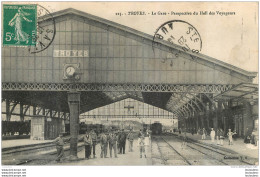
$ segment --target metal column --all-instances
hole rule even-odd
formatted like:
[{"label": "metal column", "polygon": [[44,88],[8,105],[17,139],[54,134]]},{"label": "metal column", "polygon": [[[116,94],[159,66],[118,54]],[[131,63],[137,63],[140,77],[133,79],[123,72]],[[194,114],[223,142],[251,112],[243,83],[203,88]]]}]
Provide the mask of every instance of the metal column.
[{"label": "metal column", "polygon": [[77,146],[79,130],[79,117],[80,99],[80,92],[78,92],[70,91],[72,92],[68,92],[68,101],[70,113],[70,137],[71,135],[70,144],[70,155],[69,160],[75,160],[78,158],[77,155]]}]

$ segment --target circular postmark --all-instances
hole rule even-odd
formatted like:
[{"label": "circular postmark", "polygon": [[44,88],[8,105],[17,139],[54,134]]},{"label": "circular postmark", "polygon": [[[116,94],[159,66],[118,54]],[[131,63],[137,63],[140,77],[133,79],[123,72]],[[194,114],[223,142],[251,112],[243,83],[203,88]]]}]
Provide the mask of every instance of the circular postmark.
[{"label": "circular postmark", "polygon": [[[200,35],[196,28],[187,22],[180,20],[173,20],[166,22],[156,29],[155,34],[153,38],[153,48],[154,50],[155,39],[164,40],[172,44],[175,44],[181,46],[181,47],[184,52],[189,51],[193,52],[194,53],[199,53],[202,49],[202,40]],[[176,52],[172,52],[169,54],[169,58],[178,58],[180,51],[178,52],[174,51]],[[162,61],[165,62],[165,61],[166,60]]]},{"label": "circular postmark", "polygon": [[47,9],[42,6],[37,4],[37,30],[36,34],[31,36],[33,41],[35,42],[35,45],[29,46],[28,50],[29,50],[30,53],[38,53],[46,49],[50,46],[53,41],[55,37],[56,31],[56,24],[53,16]]}]

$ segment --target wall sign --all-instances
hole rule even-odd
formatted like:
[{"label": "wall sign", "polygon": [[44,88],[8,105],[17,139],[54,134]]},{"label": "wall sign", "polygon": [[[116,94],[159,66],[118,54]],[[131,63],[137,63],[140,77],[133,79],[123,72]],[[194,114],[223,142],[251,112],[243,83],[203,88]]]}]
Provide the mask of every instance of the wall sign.
[{"label": "wall sign", "polygon": [[54,50],[53,53],[53,57],[89,57],[89,51],[87,50]]}]

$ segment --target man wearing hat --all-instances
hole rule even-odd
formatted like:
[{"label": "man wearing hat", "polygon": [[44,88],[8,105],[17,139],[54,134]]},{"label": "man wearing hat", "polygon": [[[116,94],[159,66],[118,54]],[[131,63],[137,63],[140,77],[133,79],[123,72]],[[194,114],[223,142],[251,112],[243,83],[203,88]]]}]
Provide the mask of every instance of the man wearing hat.
[{"label": "man wearing hat", "polygon": [[80,139],[83,139],[85,148],[85,158],[88,159],[90,158],[91,153],[92,139],[91,135],[90,135],[89,131],[86,131],[86,134]]},{"label": "man wearing hat", "polygon": [[108,141],[107,136],[103,131],[100,135],[100,140],[101,152],[101,156],[100,154],[101,158],[106,158],[107,157],[107,153]]},{"label": "man wearing hat", "polygon": [[130,131],[128,135],[127,136],[128,141],[129,145],[129,150],[127,151],[132,152],[133,152],[133,145],[134,137],[132,129],[130,129]]},{"label": "man wearing hat", "polygon": [[114,131],[115,130],[110,130],[108,137],[109,147],[110,154],[110,158],[112,158],[112,148],[114,151],[114,155],[116,159],[117,157],[117,137]]},{"label": "man wearing hat", "polygon": [[59,137],[58,137],[52,142],[56,144],[57,154],[57,156],[56,161],[59,162],[60,160],[64,155],[64,150],[63,145],[64,147],[63,133],[61,133],[60,132]]},{"label": "man wearing hat", "polygon": [[124,130],[123,128],[119,134],[118,140],[119,142],[119,150],[120,148],[119,154],[123,154],[121,153],[125,154],[125,150],[126,138],[126,132],[125,134]]},{"label": "man wearing hat", "polygon": [[97,142],[97,135],[93,129],[92,128],[91,134],[92,142],[93,154],[93,158],[97,157],[96,156],[95,149]]}]

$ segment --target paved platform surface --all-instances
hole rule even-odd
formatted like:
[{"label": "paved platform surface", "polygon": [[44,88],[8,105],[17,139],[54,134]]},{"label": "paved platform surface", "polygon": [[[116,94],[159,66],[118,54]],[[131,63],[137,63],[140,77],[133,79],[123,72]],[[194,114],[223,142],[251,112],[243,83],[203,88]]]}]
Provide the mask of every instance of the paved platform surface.
[{"label": "paved platform surface", "polygon": [[[244,143],[244,139],[239,138],[235,139],[233,139],[233,145],[229,145],[228,143],[228,139],[226,137],[224,140],[224,144],[223,146],[217,145],[217,140],[215,140],[213,144],[211,141],[210,136],[206,136],[206,140],[201,140],[201,135],[196,134],[192,135],[191,133],[187,133],[187,137],[197,141],[201,143],[204,143],[219,147],[224,148],[228,150],[230,150],[242,155],[254,158],[259,158],[258,149],[259,147],[256,146],[251,144],[246,144]],[[181,134],[176,133],[175,134],[179,136]],[[182,133],[181,135],[183,135]]]},{"label": "paved platform surface", "polygon": [[79,160],[77,161],[72,162],[68,162],[65,160],[62,161],[57,163],[56,161],[52,161],[49,165],[89,165],[98,166],[96,165],[103,166],[118,166],[120,165],[125,166],[129,165],[134,166],[139,166],[152,165],[151,156],[151,148],[150,146],[146,149],[147,153],[147,158],[140,158],[140,155],[139,148],[137,145],[137,139],[135,139],[133,144],[133,148],[134,152],[128,152],[129,148],[128,147],[128,142],[126,142],[126,149],[125,154],[118,154],[118,158],[114,158],[114,153],[112,158],[110,158],[109,149],[108,147],[108,151],[107,158],[100,158],[100,153],[101,151],[100,144],[96,144],[96,158],[93,159],[93,157],[91,154],[91,158],[87,160],[88,159],[84,159],[85,155],[85,150],[83,149],[82,151],[78,152],[78,156]]},{"label": "paved platform surface", "polygon": [[1,142],[1,147],[4,148],[14,147],[19,146],[23,146],[35,144],[41,144],[51,142],[54,140],[39,140],[23,139],[19,139],[17,140],[6,140]]}]

